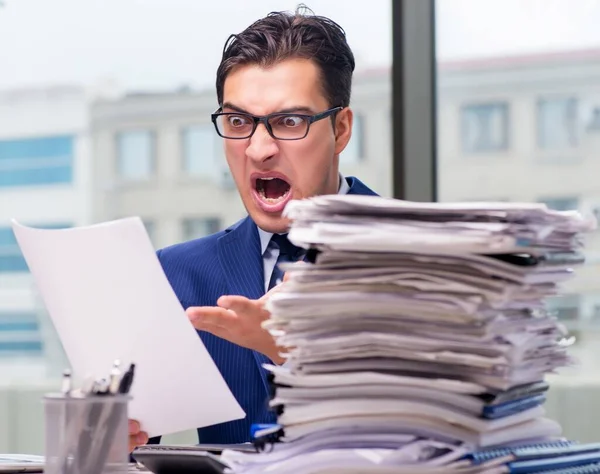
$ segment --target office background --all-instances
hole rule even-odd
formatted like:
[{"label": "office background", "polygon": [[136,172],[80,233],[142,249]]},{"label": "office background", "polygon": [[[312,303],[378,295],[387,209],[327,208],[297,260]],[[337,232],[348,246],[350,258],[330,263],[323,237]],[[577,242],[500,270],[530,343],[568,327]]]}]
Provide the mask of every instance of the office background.
[{"label": "office background", "polygon": [[[209,115],[217,107],[213,85],[222,45],[229,35],[272,10],[294,9],[297,2],[260,0],[250,3],[232,0],[219,4],[182,0],[5,0],[0,3],[0,314],[0,452],[41,452],[43,445],[42,393],[59,388],[60,372],[68,363],[10,230],[10,218],[45,227],[77,226],[133,215],[141,216],[156,248],[221,230],[245,213],[224,161],[221,139],[214,133]],[[341,158],[342,173],[359,177],[382,195],[419,200],[465,200],[542,201],[556,209],[575,209],[600,216],[600,8],[600,0],[374,0],[370,2],[314,0],[306,3],[318,14],[330,16],[344,27],[358,59],[352,101],[356,117],[353,139]],[[562,296],[551,302],[559,317],[578,339],[573,349],[581,364],[553,378],[548,413],[562,423],[569,438],[597,440],[600,349],[600,233],[588,238],[587,262]],[[194,442],[190,432],[168,437],[167,442]]]}]

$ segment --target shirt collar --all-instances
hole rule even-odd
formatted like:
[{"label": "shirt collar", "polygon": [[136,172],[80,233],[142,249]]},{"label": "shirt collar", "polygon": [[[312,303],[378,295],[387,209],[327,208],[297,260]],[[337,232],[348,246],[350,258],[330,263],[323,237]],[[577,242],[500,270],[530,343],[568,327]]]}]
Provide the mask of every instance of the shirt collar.
[{"label": "shirt collar", "polygon": [[[273,234],[265,231],[258,227],[258,231],[261,245],[261,255],[265,255],[264,254],[270,242],[271,238]],[[350,186],[344,177],[340,172],[339,179],[339,184],[338,195],[344,195],[348,193],[350,189]]]}]

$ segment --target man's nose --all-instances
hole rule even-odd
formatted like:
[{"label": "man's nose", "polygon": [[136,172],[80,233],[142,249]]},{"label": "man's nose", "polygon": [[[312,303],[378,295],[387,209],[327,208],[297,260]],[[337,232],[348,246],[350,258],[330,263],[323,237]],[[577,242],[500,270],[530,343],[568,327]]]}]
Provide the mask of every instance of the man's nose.
[{"label": "man's nose", "polygon": [[262,162],[277,154],[279,150],[278,147],[277,140],[270,136],[264,124],[259,124],[256,129],[255,132],[250,139],[249,145],[246,151],[246,155],[252,160],[258,162]]}]

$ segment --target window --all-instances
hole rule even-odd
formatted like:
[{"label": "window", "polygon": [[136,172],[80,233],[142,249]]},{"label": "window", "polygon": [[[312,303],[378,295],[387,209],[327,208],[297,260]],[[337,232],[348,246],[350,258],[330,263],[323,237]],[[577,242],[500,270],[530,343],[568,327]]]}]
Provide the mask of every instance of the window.
[{"label": "window", "polygon": [[184,128],[182,134],[183,170],[188,176],[216,179],[220,177],[224,164],[224,160],[221,140],[216,133],[212,125],[197,125]]},{"label": "window", "polygon": [[587,127],[588,131],[592,132],[596,132],[600,131],[600,107],[595,107],[592,113],[592,116]]},{"label": "window", "polygon": [[143,220],[143,223],[146,231],[150,239],[153,243],[155,242],[156,234],[156,225],[154,221],[150,220]]},{"label": "window", "polygon": [[[28,272],[29,270],[25,260],[21,252],[11,227],[0,227],[0,273],[17,273]],[[49,225],[34,225],[34,227],[53,229],[71,227],[65,224],[51,224]]]},{"label": "window", "polygon": [[25,356],[39,356],[43,348],[38,321],[35,313],[30,313],[0,312],[0,358],[6,357]]},{"label": "window", "polygon": [[53,136],[11,140],[0,140],[0,188],[6,187],[67,184],[72,182],[73,176],[73,136]]},{"label": "window", "polygon": [[506,150],[508,146],[508,105],[505,103],[491,103],[489,104],[468,105],[462,107],[461,112],[462,117],[461,121],[462,131],[462,145],[465,152],[470,153],[490,152]]},{"label": "window", "polygon": [[353,119],[352,134],[351,138],[346,147],[340,156],[340,160],[341,164],[351,164],[359,162],[365,158],[364,142],[365,134],[364,120],[363,116],[359,114],[355,114]]},{"label": "window", "polygon": [[117,138],[118,156],[118,173],[121,178],[131,181],[141,181],[149,179],[154,172],[153,141],[153,134],[148,131],[138,130],[119,133]]},{"label": "window", "polygon": [[[450,202],[471,197],[484,201],[504,196],[514,202],[544,202],[550,209],[588,211],[600,204],[598,192],[600,141],[591,130],[600,117],[592,111],[600,105],[600,83],[597,78],[600,62],[600,30],[596,26],[600,13],[600,1],[580,2],[562,0],[531,2],[516,0],[436,0],[436,48],[437,166],[434,171],[439,201]],[[600,282],[600,236],[596,233],[583,236],[585,265],[573,267],[573,275],[558,284],[557,292],[560,296],[544,302],[577,340],[575,347],[566,349],[577,361],[576,366],[548,376],[554,395],[562,402],[547,404],[548,417],[561,423],[567,438],[592,440],[596,434],[586,426],[587,414],[594,411],[600,388],[596,378],[600,361],[600,308]],[[467,159],[469,148],[457,146],[458,133],[447,133],[455,127],[457,109],[465,105],[497,101],[500,97],[508,106],[508,145],[498,160]],[[568,34],[556,34],[562,28],[570,30]],[[405,181],[416,181],[409,173]]]},{"label": "window", "polygon": [[23,256],[22,256],[12,229],[11,227],[0,227],[0,273],[24,272],[28,272],[28,267]]},{"label": "window", "polygon": [[574,98],[543,98],[538,101],[537,106],[537,116],[538,146],[544,150],[564,150],[578,146],[578,101]]},{"label": "window", "polygon": [[549,311],[553,312],[560,321],[571,322],[579,320],[580,308],[580,298],[576,295],[565,295],[563,296],[555,297],[548,299],[547,304]]},{"label": "window", "polygon": [[559,198],[547,198],[539,200],[546,204],[549,208],[558,211],[578,210],[579,206],[579,201],[577,197],[561,197]]},{"label": "window", "polygon": [[185,219],[182,223],[183,240],[187,241],[216,233],[221,229],[221,222],[219,218],[214,218],[199,218]]}]

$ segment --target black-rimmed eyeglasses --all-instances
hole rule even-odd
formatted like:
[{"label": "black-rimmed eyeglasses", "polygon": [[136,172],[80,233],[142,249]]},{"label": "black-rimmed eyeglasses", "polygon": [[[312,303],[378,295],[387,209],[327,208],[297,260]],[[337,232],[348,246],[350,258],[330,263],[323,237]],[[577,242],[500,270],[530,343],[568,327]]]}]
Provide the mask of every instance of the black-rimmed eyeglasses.
[{"label": "black-rimmed eyeglasses", "polygon": [[263,116],[257,116],[245,113],[237,112],[222,112],[220,108],[219,110],[210,116],[217,132],[222,137],[228,139],[246,139],[251,137],[254,133],[259,123],[263,123],[271,137],[280,140],[297,140],[305,138],[308,134],[311,124],[328,117],[334,114],[344,107],[335,107],[314,115],[294,113],[275,113]]}]

